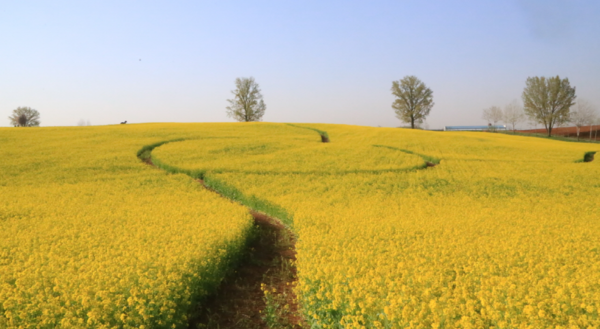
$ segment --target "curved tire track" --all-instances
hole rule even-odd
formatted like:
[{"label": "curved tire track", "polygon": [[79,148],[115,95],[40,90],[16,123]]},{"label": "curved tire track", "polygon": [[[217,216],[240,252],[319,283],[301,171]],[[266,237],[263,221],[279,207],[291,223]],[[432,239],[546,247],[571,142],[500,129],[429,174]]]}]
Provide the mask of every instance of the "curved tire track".
[{"label": "curved tire track", "polygon": [[[293,289],[297,280],[294,262],[296,258],[295,246],[296,236],[283,221],[251,208],[238,200],[230,198],[205,182],[206,174],[202,172],[194,174],[181,171],[195,180],[208,190],[248,208],[254,220],[256,235],[249,238],[246,254],[242,257],[242,262],[234,265],[230,275],[224,279],[214,295],[210,296],[190,314],[189,328],[271,328],[275,326],[279,328],[302,328],[304,321],[301,315]],[[148,145],[139,150],[137,154],[138,158],[149,165],[167,172],[173,172],[153,163],[151,153],[153,149],[166,143],[183,140],[177,139]],[[278,293],[271,308],[276,308],[270,316],[265,312],[266,306],[263,289],[274,290]]]}]

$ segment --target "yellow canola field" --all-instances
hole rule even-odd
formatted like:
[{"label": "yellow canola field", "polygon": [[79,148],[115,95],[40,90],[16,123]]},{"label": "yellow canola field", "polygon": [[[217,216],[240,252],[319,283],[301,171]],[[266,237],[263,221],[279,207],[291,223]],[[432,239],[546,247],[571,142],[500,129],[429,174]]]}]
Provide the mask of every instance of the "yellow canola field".
[{"label": "yellow canola field", "polygon": [[[299,236],[297,262],[299,283],[296,289],[306,316],[313,328],[600,328],[600,162],[576,163],[586,151],[600,151],[598,144],[573,143],[489,133],[433,132],[335,125],[304,125],[328,132],[332,143],[323,144],[315,131],[276,124],[248,124],[240,127],[241,138],[216,138],[209,142],[194,140],[165,144],[152,153],[162,163],[192,170],[206,171],[206,176],[228,183],[246,195],[262,199],[286,209],[293,217],[294,229]],[[414,166],[427,158],[441,159],[440,166],[416,170]]]},{"label": "yellow canola field", "polygon": [[240,129],[240,136],[234,137],[188,139],[156,148],[153,152],[153,156],[158,159],[165,159],[165,164],[188,170],[200,170],[210,172],[221,172],[302,174],[321,173],[343,174],[356,172],[393,171],[412,168],[423,164],[423,160],[418,156],[400,152],[390,152],[377,147],[347,144],[317,143],[319,137],[316,132],[306,129],[301,129],[286,125],[256,125],[248,124]]},{"label": "yellow canola field", "polygon": [[207,128],[219,136],[227,134],[231,125],[146,124],[96,127],[28,128],[0,128],[0,328],[187,328],[191,307],[219,283],[229,262],[238,255],[252,226],[252,219],[247,210],[209,192],[185,175],[168,175],[164,171],[148,166],[137,159],[136,153],[142,146],[169,139],[187,137],[197,138]]}]

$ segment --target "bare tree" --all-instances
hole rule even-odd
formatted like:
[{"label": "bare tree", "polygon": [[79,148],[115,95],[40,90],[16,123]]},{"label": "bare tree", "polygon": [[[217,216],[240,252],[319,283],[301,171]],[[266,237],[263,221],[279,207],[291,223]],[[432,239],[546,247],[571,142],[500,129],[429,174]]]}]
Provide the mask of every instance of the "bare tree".
[{"label": "bare tree", "polygon": [[433,106],[432,90],[429,88],[415,76],[406,76],[401,80],[392,82],[392,94],[398,98],[391,104],[395,111],[397,118],[407,123],[410,123],[412,129],[423,122]]},{"label": "bare tree", "polygon": [[[577,140],[579,140],[581,128],[584,126],[589,125],[591,126],[596,118],[595,108],[590,102],[584,99],[579,99],[575,105],[573,110],[570,114],[570,121],[575,125],[577,133]],[[591,129],[590,131],[590,140],[591,138]]]},{"label": "bare tree", "polygon": [[266,110],[266,106],[262,98],[260,91],[259,86],[255,81],[253,77],[248,78],[236,78],[235,85],[236,83],[236,89],[232,91],[234,98],[227,100],[230,104],[227,108],[227,115],[241,122],[260,121]]},{"label": "bare tree", "polygon": [[11,123],[14,127],[32,127],[40,125],[40,115],[38,111],[34,109],[27,107],[18,107],[17,109],[13,110],[13,112],[9,119]]},{"label": "bare tree", "polygon": [[525,114],[524,114],[522,106],[516,101],[518,100],[513,100],[512,102],[506,105],[504,109],[502,121],[511,126],[514,134],[517,124],[523,122],[525,118]]},{"label": "bare tree", "polygon": [[569,112],[576,99],[575,91],[575,87],[571,87],[568,78],[562,79],[559,76],[547,78],[543,77],[529,77],[526,82],[526,86],[522,95],[525,113],[532,122],[543,124],[548,132],[548,136],[551,136],[553,127],[563,124],[569,121],[570,117]]},{"label": "bare tree", "polygon": [[496,106],[492,106],[488,108],[483,110],[483,114],[482,118],[488,122],[489,125],[490,123],[495,127],[497,122],[501,121],[503,118],[503,113],[501,109]]}]

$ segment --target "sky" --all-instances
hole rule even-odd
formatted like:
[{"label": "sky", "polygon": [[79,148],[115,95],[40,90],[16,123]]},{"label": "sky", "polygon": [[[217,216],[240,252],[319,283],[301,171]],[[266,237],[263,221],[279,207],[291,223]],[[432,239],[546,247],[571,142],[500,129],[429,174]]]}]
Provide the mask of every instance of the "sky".
[{"label": "sky", "polygon": [[225,112],[237,77],[253,77],[260,86],[267,107],[263,122],[331,123],[391,127],[404,126],[392,109],[391,82],[413,74],[432,89],[434,104],[425,126],[434,129],[450,125],[483,125],[482,110],[493,105],[502,107],[514,100],[520,101],[526,79],[533,76],[557,76],[568,79],[578,95],[600,108],[600,1],[563,0],[449,1],[225,1],[20,1],[0,1],[0,126],[9,126],[8,116],[19,106],[32,107],[41,113],[41,126],[72,126],[83,120],[95,125],[155,122],[232,122]]}]

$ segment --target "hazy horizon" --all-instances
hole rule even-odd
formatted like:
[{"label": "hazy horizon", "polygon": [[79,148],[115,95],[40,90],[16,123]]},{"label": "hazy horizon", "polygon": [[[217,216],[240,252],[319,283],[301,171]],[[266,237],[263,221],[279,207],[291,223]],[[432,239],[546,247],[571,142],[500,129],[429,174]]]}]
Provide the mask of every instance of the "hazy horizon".
[{"label": "hazy horizon", "polygon": [[156,122],[231,122],[224,111],[236,78],[253,76],[261,88],[267,108],[262,121],[275,122],[331,123],[392,127],[407,125],[396,118],[391,105],[394,99],[390,90],[393,81],[413,74],[433,90],[434,106],[427,120],[428,128],[441,128],[447,125],[483,125],[482,110],[493,105],[502,107],[514,100],[520,101],[526,78],[533,76],[559,76],[569,78],[579,97],[593,102],[600,114],[600,41],[600,3],[592,1],[516,0],[502,2],[457,1],[443,2],[343,1],[288,3],[260,1],[252,2],[97,2],[51,2],[27,1],[0,4],[0,43],[2,47],[0,69],[0,127],[9,127],[8,116],[19,106],[31,107],[41,112],[41,126],[72,126],[83,120],[95,125]]}]

